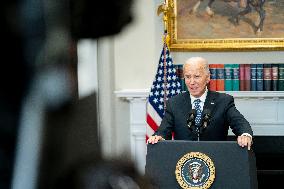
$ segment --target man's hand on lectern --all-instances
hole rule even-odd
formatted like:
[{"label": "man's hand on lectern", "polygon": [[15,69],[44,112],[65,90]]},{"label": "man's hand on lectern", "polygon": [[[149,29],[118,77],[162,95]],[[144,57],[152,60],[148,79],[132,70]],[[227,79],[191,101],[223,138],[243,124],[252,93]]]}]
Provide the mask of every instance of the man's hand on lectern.
[{"label": "man's hand on lectern", "polygon": [[164,140],[164,138],[160,136],[156,135],[154,136],[149,137],[148,141],[147,139],[147,144],[156,144],[158,141],[163,140]]},{"label": "man's hand on lectern", "polygon": [[252,143],[252,139],[251,137],[246,135],[241,135],[243,136],[238,136],[237,141],[239,145],[239,146],[244,147],[248,146],[247,147],[249,151],[251,148]]}]

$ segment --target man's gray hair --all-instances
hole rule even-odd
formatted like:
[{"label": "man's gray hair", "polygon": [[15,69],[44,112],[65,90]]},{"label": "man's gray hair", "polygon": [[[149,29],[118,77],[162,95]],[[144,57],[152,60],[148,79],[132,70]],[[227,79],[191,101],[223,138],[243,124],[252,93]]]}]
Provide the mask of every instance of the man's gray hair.
[{"label": "man's gray hair", "polygon": [[184,65],[195,63],[202,63],[204,66],[205,73],[206,71],[209,75],[210,74],[209,65],[208,61],[204,58],[202,57],[192,57],[188,59],[187,59]]}]

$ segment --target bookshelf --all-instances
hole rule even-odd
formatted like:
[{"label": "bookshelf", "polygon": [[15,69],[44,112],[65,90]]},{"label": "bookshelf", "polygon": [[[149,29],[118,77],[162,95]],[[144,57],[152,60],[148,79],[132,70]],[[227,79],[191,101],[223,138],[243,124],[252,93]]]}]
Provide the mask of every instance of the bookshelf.
[{"label": "bookshelf", "polygon": [[[255,63],[248,64],[209,64],[210,74],[210,83],[208,84],[208,88],[213,91],[266,91],[284,91],[284,64],[278,63],[261,63],[263,64]],[[177,75],[182,86],[183,92],[187,88],[184,81],[183,70],[183,64],[176,64],[175,67]]]}]

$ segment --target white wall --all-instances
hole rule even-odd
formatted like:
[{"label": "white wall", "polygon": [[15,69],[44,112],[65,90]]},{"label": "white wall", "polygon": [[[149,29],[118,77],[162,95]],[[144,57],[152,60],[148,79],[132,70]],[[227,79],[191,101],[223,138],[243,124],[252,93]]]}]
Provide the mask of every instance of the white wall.
[{"label": "white wall", "polygon": [[115,155],[129,154],[130,150],[130,136],[129,113],[129,107],[127,102],[114,97],[114,91],[126,88],[149,88],[154,77],[156,62],[158,56],[155,52],[156,47],[155,36],[155,15],[154,2],[147,0],[139,0],[134,1],[133,12],[134,18],[133,22],[124,28],[120,34],[102,39],[98,39],[98,59],[99,93],[100,127],[101,139],[104,156]]},{"label": "white wall", "polygon": [[174,52],[172,53],[174,62],[177,64],[181,64],[188,58],[192,56],[201,56],[207,59],[208,59],[209,63],[213,63],[211,64],[217,63],[222,64],[231,63],[229,64],[236,63],[284,63],[284,52],[282,51],[277,51],[265,52],[261,51],[263,52],[210,52],[212,53],[206,52],[188,52],[178,53]]},{"label": "white wall", "polygon": [[135,3],[134,10],[133,8],[134,18],[133,23],[127,28],[119,35],[115,37],[115,86],[116,90],[126,88],[145,88],[149,87],[154,77],[155,68],[157,60],[155,50],[158,44],[155,43],[155,25],[156,11],[154,7],[154,1],[150,0],[136,0]]}]

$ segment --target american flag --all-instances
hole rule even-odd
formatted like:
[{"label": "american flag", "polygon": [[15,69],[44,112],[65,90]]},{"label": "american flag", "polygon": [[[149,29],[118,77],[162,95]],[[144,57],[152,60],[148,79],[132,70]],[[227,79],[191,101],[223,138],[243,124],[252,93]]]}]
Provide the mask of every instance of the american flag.
[{"label": "american flag", "polygon": [[157,130],[160,124],[165,113],[166,105],[166,101],[173,96],[177,94],[181,93],[181,85],[178,78],[176,74],[176,70],[171,57],[170,52],[166,43],[164,43],[160,58],[158,67],[156,75],[152,85],[148,100],[147,107],[147,119],[146,140]]}]

